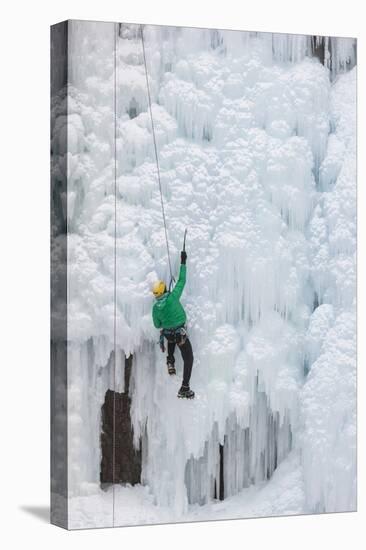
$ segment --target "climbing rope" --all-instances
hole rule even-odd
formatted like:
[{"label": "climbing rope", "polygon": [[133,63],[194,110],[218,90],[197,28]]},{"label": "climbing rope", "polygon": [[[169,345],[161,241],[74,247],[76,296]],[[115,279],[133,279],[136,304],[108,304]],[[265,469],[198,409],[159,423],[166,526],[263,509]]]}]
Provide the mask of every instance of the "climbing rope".
[{"label": "climbing rope", "polygon": [[170,253],[168,236],[167,227],[164,204],[161,181],[160,170],[156,140],[155,129],[152,112],[152,106],[150,90],[147,68],[144,37],[143,30],[143,25],[140,25],[141,33],[143,56],[145,71],[147,89],[149,109],[154,147],[157,170],[157,174],[159,186],[161,205],[164,227],[166,244],[168,260],[170,275],[170,279],[169,292],[173,281],[175,281],[172,271]]}]

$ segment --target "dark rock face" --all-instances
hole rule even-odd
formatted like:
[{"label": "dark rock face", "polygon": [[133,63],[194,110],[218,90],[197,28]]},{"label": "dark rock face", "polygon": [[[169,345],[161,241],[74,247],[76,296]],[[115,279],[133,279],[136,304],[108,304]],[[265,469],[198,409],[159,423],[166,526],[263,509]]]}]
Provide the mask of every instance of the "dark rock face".
[{"label": "dark rock face", "polygon": [[119,393],[112,390],[107,390],[105,397],[105,401],[102,407],[102,421],[101,444],[102,455],[100,477],[101,484],[120,483],[129,483],[133,485],[141,482],[141,448],[136,450],[133,444],[133,432],[131,422],[130,410],[131,400],[129,396],[129,383],[132,365],[132,357],[125,360],[125,389],[124,393]]},{"label": "dark rock face", "polygon": [[312,54],[315,58],[316,56],[322,64],[325,65],[325,40],[324,36],[320,41],[317,36],[312,36],[311,42],[312,50]]},{"label": "dark rock face", "polygon": [[[314,35],[311,38],[311,54],[315,57],[317,57],[322,64],[326,66],[332,71],[337,71],[339,62],[338,57],[338,51],[339,45],[337,37],[322,37]],[[351,70],[357,62],[357,43],[356,39],[353,39],[353,53],[348,60],[342,62],[344,70]]]}]

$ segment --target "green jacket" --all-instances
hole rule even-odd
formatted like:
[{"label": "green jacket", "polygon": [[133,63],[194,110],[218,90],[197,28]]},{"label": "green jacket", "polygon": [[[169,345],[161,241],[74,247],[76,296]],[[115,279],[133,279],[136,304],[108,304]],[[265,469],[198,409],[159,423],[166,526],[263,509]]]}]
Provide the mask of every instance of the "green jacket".
[{"label": "green jacket", "polygon": [[180,265],[180,271],[178,280],[174,288],[170,293],[168,292],[164,293],[161,297],[157,299],[153,307],[152,314],[154,326],[157,328],[174,328],[183,325],[186,321],[186,314],[183,307],[179,301],[185,285],[186,279],[186,265]]}]

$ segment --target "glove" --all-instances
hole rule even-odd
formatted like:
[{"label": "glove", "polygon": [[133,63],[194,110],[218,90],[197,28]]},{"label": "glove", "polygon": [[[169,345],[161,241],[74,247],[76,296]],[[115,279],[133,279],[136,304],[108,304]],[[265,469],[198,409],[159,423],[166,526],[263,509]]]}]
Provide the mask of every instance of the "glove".
[{"label": "glove", "polygon": [[187,254],[185,251],[181,251],[181,264],[185,265],[186,264]]},{"label": "glove", "polygon": [[165,352],[165,348],[164,339],[163,331],[161,331],[160,334],[159,342],[160,348],[163,353]]}]

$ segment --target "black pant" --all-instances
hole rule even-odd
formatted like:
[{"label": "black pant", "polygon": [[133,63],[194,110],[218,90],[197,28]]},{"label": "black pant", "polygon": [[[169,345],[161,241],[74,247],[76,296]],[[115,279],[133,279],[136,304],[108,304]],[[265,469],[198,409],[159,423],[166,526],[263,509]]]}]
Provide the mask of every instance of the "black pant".
[{"label": "black pant", "polygon": [[[190,341],[187,337],[182,345],[178,345],[184,362],[183,379],[183,386],[189,386],[194,357],[193,356],[193,350]],[[175,362],[174,354],[176,343],[174,342],[168,342],[168,351],[167,362],[174,364]]]}]

